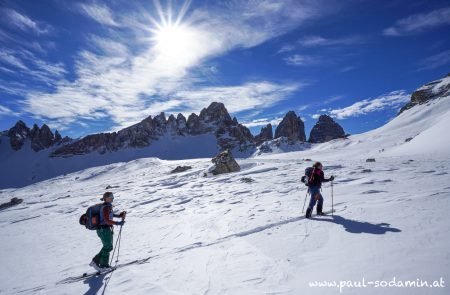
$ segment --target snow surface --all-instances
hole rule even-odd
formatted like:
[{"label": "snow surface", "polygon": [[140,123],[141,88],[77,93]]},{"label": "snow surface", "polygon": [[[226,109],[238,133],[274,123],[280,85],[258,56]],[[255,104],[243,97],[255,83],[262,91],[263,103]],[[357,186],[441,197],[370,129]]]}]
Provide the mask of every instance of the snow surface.
[{"label": "snow surface", "polygon": [[[0,190],[0,202],[4,203],[13,197],[24,198],[23,204],[0,211],[1,258],[0,294],[94,294],[103,292],[106,280],[110,278],[105,294],[339,294],[339,288],[312,288],[308,283],[314,281],[367,280],[438,280],[442,277],[446,283],[446,288],[343,288],[343,294],[449,294],[450,240],[448,234],[450,202],[450,163],[448,138],[450,99],[443,99],[412,108],[379,129],[343,140],[317,145],[303,151],[265,154],[238,160],[242,170],[236,173],[203,177],[210,163],[210,159],[200,159],[172,161],[147,158],[90,168],[16,189]],[[115,194],[116,210],[128,210],[127,221],[123,229],[119,263],[148,258],[147,263],[127,266],[107,275],[68,284],[57,283],[62,280],[91,270],[88,264],[101,247],[97,234],[78,225],[78,218],[88,206],[96,203],[108,185]],[[311,220],[304,219],[302,210],[306,189],[299,181],[304,169],[312,163],[303,159],[321,160],[324,164],[326,175],[337,175],[334,187],[334,216],[316,217]],[[331,209],[330,187],[328,183],[323,189],[325,212]],[[190,165],[193,169],[177,174],[168,173],[178,165]],[[376,163],[366,163],[367,157],[375,157]],[[250,178],[254,182],[244,182],[242,178]]]},{"label": "snow surface", "polygon": [[84,155],[68,157],[49,157],[55,148],[36,152],[31,149],[29,141],[18,151],[14,151],[9,144],[9,139],[5,136],[0,138],[0,171],[9,171],[0,178],[0,189],[4,188],[19,187],[34,183],[61,175],[92,167],[114,163],[127,162],[138,158],[151,157],[158,157],[162,159],[172,159],[170,160],[212,157],[219,151],[216,138],[213,134],[206,134],[194,136],[168,136],[162,137],[152,143],[149,147],[143,148],[131,148],[125,149],[115,152],[110,152],[103,154],[96,152]]}]

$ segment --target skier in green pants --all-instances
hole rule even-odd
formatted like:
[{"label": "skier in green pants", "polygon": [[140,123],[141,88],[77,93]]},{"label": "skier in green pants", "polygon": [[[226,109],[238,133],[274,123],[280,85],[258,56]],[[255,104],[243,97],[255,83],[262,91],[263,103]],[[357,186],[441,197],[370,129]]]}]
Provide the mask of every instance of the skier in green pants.
[{"label": "skier in green pants", "polygon": [[[109,255],[113,248],[113,225],[119,225],[121,226],[126,222],[124,221],[126,213],[127,212],[123,211],[119,214],[114,214],[112,209],[113,209],[112,203],[114,199],[113,193],[109,192],[105,192],[101,200],[104,202],[100,209],[100,225],[96,232],[99,237],[101,241],[103,246],[99,253],[95,256],[89,265],[100,271],[110,268],[109,261]],[[115,217],[119,217],[123,219],[120,221],[114,221],[113,218]]]}]

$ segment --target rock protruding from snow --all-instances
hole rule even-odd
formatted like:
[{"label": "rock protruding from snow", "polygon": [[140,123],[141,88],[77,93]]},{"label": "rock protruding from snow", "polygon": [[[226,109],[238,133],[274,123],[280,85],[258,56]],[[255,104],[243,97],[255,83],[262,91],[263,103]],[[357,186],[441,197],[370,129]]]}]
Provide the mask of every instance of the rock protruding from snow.
[{"label": "rock protruding from snow", "polygon": [[299,116],[298,117],[294,111],[289,111],[277,127],[275,133],[275,138],[286,137],[290,142],[300,141],[304,142],[306,139],[305,128],[304,123]]},{"label": "rock protruding from snow", "polygon": [[6,203],[0,204],[0,210],[3,210],[11,207],[22,203],[23,201],[24,200],[16,197],[14,197],[10,200],[11,201]]},{"label": "rock protruding from snow", "polygon": [[170,174],[171,173],[177,173],[184,172],[188,170],[192,169],[192,166],[177,166],[175,169],[171,170]]},{"label": "rock protruding from snow", "polygon": [[31,144],[31,148],[36,152],[50,147],[63,141],[58,131],[55,131],[55,136],[52,132],[49,127],[45,124],[40,128],[37,124],[34,124],[32,129],[29,129],[25,123],[20,120],[15,125],[15,126],[8,130],[7,135],[10,139],[10,144],[13,149],[17,151],[21,149],[28,139]]},{"label": "rock protruding from snow", "polygon": [[271,124],[269,122],[269,124],[262,128],[259,135],[255,136],[255,140],[258,146],[259,145],[263,143],[263,142],[268,141],[273,139],[273,129]]},{"label": "rock protruding from snow", "polygon": [[96,134],[87,136],[71,144],[65,146],[55,151],[51,156],[66,156],[86,154],[95,151],[101,153],[117,151],[124,148],[142,148],[150,145],[155,141],[164,136],[177,136],[213,134],[217,139],[217,143],[221,150],[238,148],[240,150],[245,150],[255,146],[254,138],[249,129],[232,119],[225,107],[222,103],[213,102],[211,105],[201,111],[200,115],[192,114],[186,119],[181,113],[176,116],[170,115],[167,120],[164,112],[153,118],[151,116],[134,125],[117,132]]},{"label": "rock protruding from snow", "polygon": [[428,101],[443,97],[450,96],[450,73],[447,76],[441,79],[430,82],[424,85],[415,91],[411,96],[411,101],[406,104],[400,111],[400,113],[413,107],[416,105],[427,103]]},{"label": "rock protruding from snow", "polygon": [[222,174],[225,173],[236,172],[240,171],[240,167],[234,158],[230,150],[225,150],[212,159],[213,164],[215,165],[210,169],[209,173],[210,172],[214,175]]},{"label": "rock protruding from snow", "polygon": [[322,143],[330,141],[334,139],[341,138],[345,137],[345,133],[343,128],[328,115],[321,115],[319,118],[317,123],[315,124],[310,133],[309,142],[314,143]]}]

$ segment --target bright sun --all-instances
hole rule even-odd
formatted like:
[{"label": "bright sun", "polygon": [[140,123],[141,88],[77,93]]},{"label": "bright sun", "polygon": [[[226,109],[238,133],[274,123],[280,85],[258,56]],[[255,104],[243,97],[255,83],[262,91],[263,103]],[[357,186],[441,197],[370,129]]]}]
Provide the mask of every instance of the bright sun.
[{"label": "bright sun", "polygon": [[162,53],[169,55],[172,55],[189,48],[191,42],[193,42],[193,38],[191,30],[187,27],[183,25],[166,24],[168,25],[163,26],[156,30],[154,34],[155,48]]},{"label": "bright sun", "polygon": [[189,7],[190,1],[185,1],[184,4],[176,16],[173,15],[172,7],[168,5],[167,10],[163,9],[158,1],[154,1],[155,6],[159,17],[159,21],[152,19],[154,27],[152,30],[152,40],[159,59],[165,61],[174,63],[181,62],[182,64],[182,59],[188,58],[187,54],[191,51],[194,50],[197,45],[198,38],[196,30],[185,23],[183,23],[183,18]]}]

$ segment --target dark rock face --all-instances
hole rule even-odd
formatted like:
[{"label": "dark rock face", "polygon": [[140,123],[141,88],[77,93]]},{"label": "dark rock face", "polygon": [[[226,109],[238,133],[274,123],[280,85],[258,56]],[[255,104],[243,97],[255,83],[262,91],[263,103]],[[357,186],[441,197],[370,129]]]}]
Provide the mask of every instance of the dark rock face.
[{"label": "dark rock face", "polygon": [[84,154],[96,151],[100,153],[110,152],[129,147],[140,148],[148,146],[154,141],[165,135],[178,136],[212,134],[217,138],[218,145],[223,150],[237,148],[244,150],[250,147],[254,146],[254,138],[249,129],[232,119],[225,107],[222,103],[215,102],[201,111],[200,115],[192,114],[186,119],[181,113],[176,116],[172,115],[167,119],[164,112],[153,118],[149,117],[139,123],[117,132],[91,135],[85,137],[71,144],[66,145],[56,150],[51,156],[67,156]]},{"label": "dark rock face", "polygon": [[306,141],[306,137],[304,123],[299,116],[298,117],[294,111],[289,111],[286,115],[281,122],[277,127],[275,133],[275,138],[285,137],[289,139],[289,141]]},{"label": "dark rock face", "polygon": [[50,147],[54,145],[62,142],[61,136],[57,130],[54,135],[48,126],[45,124],[40,128],[35,123],[32,129],[29,129],[23,121],[18,121],[15,126],[10,129],[7,133],[7,135],[10,139],[10,143],[11,147],[15,150],[20,150],[26,141],[28,139],[31,143],[31,148],[36,152]]},{"label": "dark rock face", "polygon": [[309,142],[314,143],[320,143],[327,142],[334,139],[341,138],[345,137],[345,133],[342,127],[337,123],[330,117],[326,115],[321,115],[319,118],[317,123],[315,124],[310,133]]},{"label": "dark rock face", "polygon": [[170,173],[174,174],[172,173],[178,173],[186,171],[192,169],[192,167],[190,166],[178,166],[170,172]]},{"label": "dark rock face", "polygon": [[450,73],[445,78],[438,80],[430,82],[421,87],[414,92],[411,96],[411,101],[406,104],[400,111],[399,114],[406,110],[418,105],[426,103],[431,100],[450,95]]},{"label": "dark rock face", "polygon": [[7,134],[10,139],[10,143],[11,147],[15,150],[20,150],[23,145],[24,144],[26,139],[29,138],[30,130],[23,121],[19,120],[15,125],[15,126],[10,129],[9,130]]},{"label": "dark rock face", "polygon": [[212,168],[210,172],[215,175],[226,173],[235,172],[240,171],[240,167],[234,158],[230,150],[225,150],[212,159],[213,164],[214,162],[214,167]]},{"label": "dark rock face", "polygon": [[269,123],[268,125],[262,128],[260,134],[255,137],[255,142],[256,140],[257,145],[259,145],[266,141],[274,139],[273,138],[273,129],[271,124]]},{"label": "dark rock face", "polygon": [[11,199],[10,202],[5,203],[1,204],[0,205],[0,211],[6,209],[7,209],[14,206],[22,203],[23,201],[24,200],[16,197],[15,197]]}]

